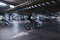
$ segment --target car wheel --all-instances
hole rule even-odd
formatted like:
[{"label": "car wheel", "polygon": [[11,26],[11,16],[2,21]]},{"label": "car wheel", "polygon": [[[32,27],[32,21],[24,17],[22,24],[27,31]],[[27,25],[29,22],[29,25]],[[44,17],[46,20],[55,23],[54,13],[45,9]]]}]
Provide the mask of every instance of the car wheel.
[{"label": "car wheel", "polygon": [[31,30],[32,28],[30,23],[26,23],[24,27],[26,30]]}]

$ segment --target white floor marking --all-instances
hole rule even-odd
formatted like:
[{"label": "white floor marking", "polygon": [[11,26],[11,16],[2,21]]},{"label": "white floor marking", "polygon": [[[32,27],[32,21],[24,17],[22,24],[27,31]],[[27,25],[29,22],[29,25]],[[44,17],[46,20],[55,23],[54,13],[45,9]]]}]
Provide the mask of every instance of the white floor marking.
[{"label": "white floor marking", "polygon": [[24,36],[27,35],[29,35],[29,32],[33,31],[35,30],[29,30],[31,31],[24,32],[19,33],[15,35],[10,38],[11,39]]},{"label": "white floor marking", "polygon": [[24,36],[29,34],[25,32],[22,32],[18,34],[11,37],[10,39],[14,39],[13,38]]}]

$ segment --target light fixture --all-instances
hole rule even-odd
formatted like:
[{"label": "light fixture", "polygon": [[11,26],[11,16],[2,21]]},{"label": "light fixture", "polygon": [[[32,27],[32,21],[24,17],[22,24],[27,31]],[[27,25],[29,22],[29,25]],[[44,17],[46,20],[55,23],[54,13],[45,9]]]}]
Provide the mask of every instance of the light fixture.
[{"label": "light fixture", "polygon": [[42,5],[45,5],[45,3],[42,3]]},{"label": "light fixture", "polygon": [[29,7],[30,9],[32,8],[30,7]]},{"label": "light fixture", "polygon": [[26,9],[25,7],[24,9]]},{"label": "light fixture", "polygon": [[34,6],[30,6],[33,8],[34,8]]},{"label": "light fixture", "polygon": [[50,2],[46,2],[46,4],[50,4]]},{"label": "light fixture", "polygon": [[26,9],[29,9],[27,6]]},{"label": "light fixture", "polygon": [[55,1],[51,1],[51,3],[57,3]]},{"label": "light fixture", "polygon": [[25,9],[20,9],[23,10]]},{"label": "light fixture", "polygon": [[0,6],[5,6],[8,5],[2,2],[0,2]]},{"label": "light fixture", "polygon": [[33,5],[36,7],[37,7],[37,5]]},{"label": "light fixture", "polygon": [[40,6],[42,5],[38,4],[36,5]]},{"label": "light fixture", "polygon": [[14,8],[15,6],[14,5],[10,5],[10,8]]}]

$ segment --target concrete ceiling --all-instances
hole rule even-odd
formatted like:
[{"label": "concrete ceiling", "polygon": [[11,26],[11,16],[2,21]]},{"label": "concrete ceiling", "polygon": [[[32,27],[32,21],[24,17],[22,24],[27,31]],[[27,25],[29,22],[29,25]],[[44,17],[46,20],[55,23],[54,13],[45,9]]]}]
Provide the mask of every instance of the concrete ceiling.
[{"label": "concrete ceiling", "polygon": [[3,1],[16,5],[23,3],[27,1],[32,2],[43,1],[48,1],[46,0],[3,0]]},{"label": "concrete ceiling", "polygon": [[[37,2],[40,1],[41,2],[51,1],[51,0],[0,0],[0,1],[3,1],[8,4],[15,5],[15,6],[25,2],[28,1],[29,3]],[[1,10],[0,11],[5,10],[5,9],[8,9],[7,5],[6,7],[0,7]],[[51,7],[49,7],[49,8],[47,7],[49,10],[52,10],[50,9]],[[7,8],[6,7],[7,7]],[[54,8],[54,7],[53,7]]]},{"label": "concrete ceiling", "polygon": [[17,5],[26,1],[28,0],[5,0],[3,1],[8,2],[12,4]]},{"label": "concrete ceiling", "polygon": [[[55,7],[58,5],[58,7],[57,8],[59,8],[60,5],[59,5],[56,3],[52,5],[52,3],[50,1],[52,0],[26,0],[23,3],[25,2],[28,1],[29,3],[35,3],[35,2],[44,3],[49,1],[51,3],[50,6],[47,6],[47,8],[45,6],[44,7],[42,6],[44,9],[48,9],[49,11],[51,10],[51,11],[54,11],[56,8]],[[14,4],[15,2],[18,3],[18,5],[16,5],[16,7],[21,7],[22,5],[20,5],[22,3],[22,0],[20,0],[20,3],[18,1],[15,0],[15,1],[12,0]],[[9,9],[9,10],[12,10],[12,9]],[[11,0],[9,2],[11,2]],[[55,0],[54,0],[55,1]],[[25,5],[25,4],[24,4]],[[32,5],[32,4],[31,4]],[[46,4],[45,4],[46,5]],[[56,4],[56,5],[55,4]],[[55,5],[55,6],[54,5]],[[18,8],[19,9],[19,8]],[[54,9],[53,9],[54,8]]]},{"label": "concrete ceiling", "polygon": [[[27,1],[32,2],[41,1],[39,0],[0,0],[1,1],[6,3],[7,4],[16,5],[15,6],[19,4],[23,3]],[[9,6],[8,5],[3,7],[4,6],[1,7],[0,5],[0,12],[9,8]]]}]

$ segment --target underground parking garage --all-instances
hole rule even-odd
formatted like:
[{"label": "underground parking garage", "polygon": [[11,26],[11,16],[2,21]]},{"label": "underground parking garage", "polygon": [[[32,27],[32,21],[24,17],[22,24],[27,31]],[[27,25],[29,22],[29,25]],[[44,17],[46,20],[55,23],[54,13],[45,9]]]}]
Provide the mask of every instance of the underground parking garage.
[{"label": "underground parking garage", "polygon": [[0,0],[0,40],[60,40],[60,0]]}]

